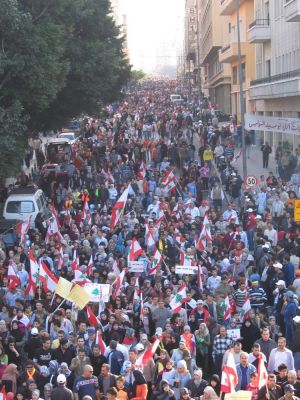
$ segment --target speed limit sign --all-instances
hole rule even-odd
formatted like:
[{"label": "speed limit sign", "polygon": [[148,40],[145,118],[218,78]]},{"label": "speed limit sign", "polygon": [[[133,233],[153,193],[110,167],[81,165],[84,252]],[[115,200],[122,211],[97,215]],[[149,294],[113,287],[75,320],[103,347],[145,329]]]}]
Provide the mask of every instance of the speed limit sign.
[{"label": "speed limit sign", "polygon": [[247,176],[247,178],[245,180],[245,185],[250,188],[257,186],[258,182],[258,180],[255,176],[249,175],[251,176]]}]

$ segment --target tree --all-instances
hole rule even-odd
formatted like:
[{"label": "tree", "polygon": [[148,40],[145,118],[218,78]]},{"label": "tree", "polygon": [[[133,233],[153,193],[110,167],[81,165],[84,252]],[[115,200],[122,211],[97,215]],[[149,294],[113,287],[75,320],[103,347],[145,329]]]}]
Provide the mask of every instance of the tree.
[{"label": "tree", "polygon": [[136,83],[146,78],[146,76],[147,76],[145,72],[141,70],[132,70],[131,73],[130,78],[131,82]]}]

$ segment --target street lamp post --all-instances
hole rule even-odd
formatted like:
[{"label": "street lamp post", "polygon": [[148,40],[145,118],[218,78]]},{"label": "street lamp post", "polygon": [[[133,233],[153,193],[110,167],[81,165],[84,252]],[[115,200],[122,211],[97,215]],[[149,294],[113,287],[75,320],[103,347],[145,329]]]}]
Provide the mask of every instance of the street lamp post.
[{"label": "street lamp post", "polygon": [[240,106],[241,118],[242,140],[242,150],[243,172],[243,178],[245,179],[247,176],[247,161],[246,150],[245,135],[244,122],[245,124],[244,118],[245,108],[244,110],[244,105],[243,82],[242,65],[241,58],[241,35],[240,31],[239,10],[239,0],[236,0],[236,4],[237,26],[238,48],[238,66],[239,76],[240,98]]}]

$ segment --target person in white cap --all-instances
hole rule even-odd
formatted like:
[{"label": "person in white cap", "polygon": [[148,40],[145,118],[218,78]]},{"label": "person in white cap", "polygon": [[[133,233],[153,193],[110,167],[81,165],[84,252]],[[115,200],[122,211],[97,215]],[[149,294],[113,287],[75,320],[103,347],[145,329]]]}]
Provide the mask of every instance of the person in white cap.
[{"label": "person in white cap", "polygon": [[73,400],[73,394],[71,390],[66,387],[66,376],[63,374],[59,374],[57,377],[57,387],[54,389],[53,390],[51,396],[51,400]]}]

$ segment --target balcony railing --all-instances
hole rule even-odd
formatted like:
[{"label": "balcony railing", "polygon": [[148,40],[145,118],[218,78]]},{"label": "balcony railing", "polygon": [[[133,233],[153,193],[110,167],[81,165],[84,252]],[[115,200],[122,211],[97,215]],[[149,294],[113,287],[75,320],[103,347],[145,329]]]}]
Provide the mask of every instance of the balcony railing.
[{"label": "balcony railing", "polygon": [[221,53],[223,53],[229,50],[231,46],[230,44],[226,46],[221,49]]},{"label": "balcony railing", "polygon": [[258,19],[254,20],[249,26],[249,30],[250,29],[255,26],[269,26],[270,24],[270,20],[268,19]]},{"label": "balcony railing", "polygon": [[300,77],[300,69],[298,69],[293,71],[292,71],[264,78],[253,80],[250,83],[251,86],[253,86],[261,84],[276,82],[277,81],[290,79]]}]

